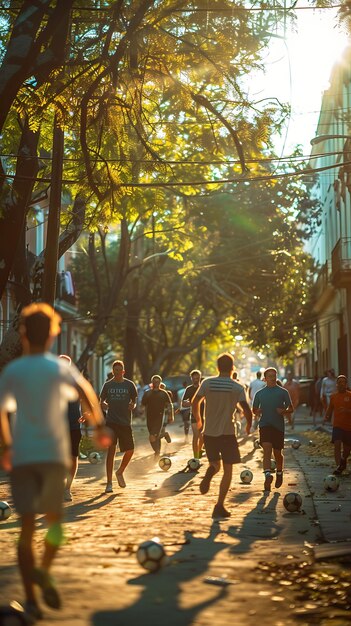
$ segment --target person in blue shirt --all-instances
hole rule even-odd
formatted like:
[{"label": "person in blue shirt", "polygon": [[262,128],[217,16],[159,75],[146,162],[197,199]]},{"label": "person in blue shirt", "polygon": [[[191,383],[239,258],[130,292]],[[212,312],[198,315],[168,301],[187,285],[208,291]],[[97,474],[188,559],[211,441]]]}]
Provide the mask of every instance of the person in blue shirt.
[{"label": "person in blue shirt", "polygon": [[270,367],[265,370],[263,375],[267,386],[256,392],[253,402],[253,412],[259,420],[260,443],[263,449],[263,470],[265,475],[264,488],[265,491],[270,491],[273,479],[271,465],[272,450],[277,466],[275,487],[279,488],[283,482],[283,457],[285,422],[285,416],[287,416],[290,424],[293,407],[288,391],[277,384],[277,369]]}]

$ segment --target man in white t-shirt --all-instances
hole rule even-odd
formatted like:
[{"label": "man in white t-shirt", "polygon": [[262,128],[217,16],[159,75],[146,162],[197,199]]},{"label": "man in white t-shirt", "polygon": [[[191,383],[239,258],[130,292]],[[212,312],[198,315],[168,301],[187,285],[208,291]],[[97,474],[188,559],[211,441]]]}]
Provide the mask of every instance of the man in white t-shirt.
[{"label": "man in white t-shirt", "polygon": [[[48,304],[40,303],[23,308],[20,329],[24,356],[11,362],[4,370],[0,378],[0,437],[3,447],[2,466],[10,473],[12,493],[15,507],[19,514],[21,523],[21,531],[18,543],[18,561],[26,598],[24,609],[31,623],[43,617],[35,592],[34,584],[41,588],[44,602],[53,609],[61,608],[61,599],[50,574],[52,562],[63,540],[62,519],[62,507],[65,476],[71,465],[71,451],[67,416],[68,402],[80,398],[87,419],[96,427],[97,439],[101,447],[109,445],[111,438],[105,427],[98,400],[90,384],[76,368],[48,352],[54,338],[59,332],[60,318]],[[33,547],[33,538],[35,527],[35,518],[37,513],[45,514],[48,526],[40,568],[36,568]],[[8,413],[14,413],[10,427]]]},{"label": "man in white t-shirt", "polygon": [[[258,391],[266,386],[266,383],[262,380],[261,379],[262,373],[263,372],[259,371],[256,374],[256,379],[255,379],[250,382],[249,389],[249,395],[251,407],[252,407],[253,403],[254,397],[257,392]],[[259,421],[254,418],[253,427],[254,430],[256,430]]]},{"label": "man in white t-shirt", "polygon": [[209,490],[212,477],[220,471],[221,459],[223,464],[223,475],[220,486],[218,499],[212,514],[213,518],[225,518],[230,516],[230,512],[225,509],[224,501],[230,487],[232,476],[232,467],[234,463],[240,463],[240,456],[233,419],[234,410],[238,403],[242,408],[247,422],[246,431],[248,435],[251,428],[252,414],[247,401],[244,387],[231,378],[234,370],[234,363],[232,355],[227,352],[218,356],[217,363],[219,375],[207,378],[202,382],[192,401],[192,414],[200,430],[202,429],[202,420],[200,412],[200,405],[205,399],[204,426],[204,443],[208,460],[210,464],[200,484],[200,492],[205,495]]}]

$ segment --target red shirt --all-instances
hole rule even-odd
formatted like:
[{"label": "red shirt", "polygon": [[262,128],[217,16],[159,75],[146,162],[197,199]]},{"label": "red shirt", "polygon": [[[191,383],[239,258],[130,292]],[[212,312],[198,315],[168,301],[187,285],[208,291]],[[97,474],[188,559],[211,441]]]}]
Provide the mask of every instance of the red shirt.
[{"label": "red shirt", "polygon": [[333,426],[344,430],[351,431],[351,391],[346,391],[342,393],[338,392],[331,395],[329,410],[334,412]]}]

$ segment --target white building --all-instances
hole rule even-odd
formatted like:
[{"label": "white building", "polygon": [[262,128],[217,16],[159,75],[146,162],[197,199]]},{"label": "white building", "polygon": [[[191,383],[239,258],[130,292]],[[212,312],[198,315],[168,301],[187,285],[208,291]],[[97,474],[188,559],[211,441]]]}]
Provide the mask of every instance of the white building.
[{"label": "white building", "polygon": [[318,264],[319,270],[316,280],[316,296],[313,312],[317,318],[313,330],[313,352],[311,356],[311,372],[320,374],[329,367],[335,368],[336,373],[351,375],[351,203],[350,199],[351,181],[351,46],[345,52],[343,58],[333,69],[329,88],[323,96],[320,116],[315,137],[312,141],[311,167],[316,170],[318,183],[313,189],[320,199],[322,207],[319,226],[309,243],[309,250]]}]

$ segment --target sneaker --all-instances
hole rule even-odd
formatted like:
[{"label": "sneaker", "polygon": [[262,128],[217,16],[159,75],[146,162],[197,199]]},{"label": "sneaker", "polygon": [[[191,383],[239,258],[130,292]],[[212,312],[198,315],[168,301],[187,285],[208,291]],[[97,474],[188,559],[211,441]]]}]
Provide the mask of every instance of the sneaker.
[{"label": "sneaker", "polygon": [[211,481],[216,472],[214,466],[210,465],[206,471],[205,475],[201,482],[199,486],[201,494],[206,494],[209,490]]},{"label": "sneaker", "polygon": [[169,433],[167,432],[169,431],[165,431],[164,436],[165,439],[167,443],[171,443],[171,438]]},{"label": "sneaker", "polygon": [[227,510],[225,509],[223,505],[217,504],[216,504],[213,510],[212,514],[212,518],[221,519],[229,518],[232,514]]},{"label": "sneaker", "polygon": [[71,492],[69,489],[66,489],[64,492],[64,501],[67,502],[71,502],[73,500]]},{"label": "sneaker", "polygon": [[283,471],[277,472],[279,471],[277,471],[275,483],[275,487],[278,488],[283,484]]},{"label": "sneaker", "polygon": [[126,486],[125,480],[124,479],[123,474],[119,473],[116,470],[115,475],[118,483],[121,488],[125,488]]},{"label": "sneaker", "polygon": [[264,487],[264,491],[266,491],[270,492],[271,490],[271,485],[273,480],[273,476],[269,473],[267,472],[265,475]]},{"label": "sneaker", "polygon": [[106,486],[105,493],[113,493],[113,489],[112,482],[108,482]]},{"label": "sneaker", "polygon": [[57,609],[61,609],[61,599],[53,580],[47,570],[39,568],[33,568],[33,582],[41,588],[42,592],[42,596],[44,601],[50,608]]},{"label": "sneaker", "polygon": [[341,458],[339,466],[336,469],[333,473],[335,475],[341,475],[346,468],[347,464],[345,459]]},{"label": "sneaker", "polygon": [[40,608],[35,601],[27,601],[23,604],[23,608],[26,616],[26,620],[27,620],[29,624],[33,624],[37,621],[43,619],[43,614]]}]

